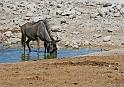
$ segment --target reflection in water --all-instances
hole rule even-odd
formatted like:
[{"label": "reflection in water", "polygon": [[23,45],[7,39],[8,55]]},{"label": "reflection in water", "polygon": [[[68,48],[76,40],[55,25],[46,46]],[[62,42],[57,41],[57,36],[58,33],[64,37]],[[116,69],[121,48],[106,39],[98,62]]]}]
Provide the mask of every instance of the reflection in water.
[{"label": "reflection in water", "polygon": [[[34,61],[44,59],[52,59],[57,58],[57,53],[54,53],[50,55],[51,54],[44,54],[44,57],[42,58],[41,59],[39,53],[37,53],[37,56],[34,60],[33,58]],[[24,61],[28,61],[33,59],[31,59],[32,57],[29,52],[28,54],[24,53],[26,54],[21,54],[21,60]]]},{"label": "reflection in water", "polygon": [[52,59],[57,58],[57,56],[53,54],[49,55],[44,55],[44,59]]},{"label": "reflection in water", "polygon": [[57,52],[56,51],[54,52],[50,55],[51,54],[45,54],[44,52],[44,59],[52,59],[57,58]]},{"label": "reflection in water", "polygon": [[24,53],[22,49],[13,49],[9,48],[9,49],[0,50],[0,63],[13,62],[26,61],[39,60],[46,59],[57,58],[61,59],[59,58],[70,58],[75,56],[86,55],[90,53],[99,52],[101,51],[101,49],[87,48],[82,48],[77,50],[71,49],[61,49],[57,50],[57,54],[55,53],[51,54],[53,55],[45,54],[44,53],[44,49],[42,49],[39,51],[39,55],[38,52],[34,49],[31,50],[33,51],[29,53],[27,49],[24,55]]},{"label": "reflection in water", "polygon": [[24,61],[29,61],[30,59],[30,54],[21,54],[21,60]]}]

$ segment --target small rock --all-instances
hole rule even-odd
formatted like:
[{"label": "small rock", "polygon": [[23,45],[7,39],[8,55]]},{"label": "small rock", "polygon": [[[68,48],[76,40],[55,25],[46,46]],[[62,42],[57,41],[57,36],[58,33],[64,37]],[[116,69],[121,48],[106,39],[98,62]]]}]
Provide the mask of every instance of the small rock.
[{"label": "small rock", "polygon": [[34,15],[33,14],[32,12],[28,12],[26,16],[26,17],[30,17]]},{"label": "small rock", "polygon": [[62,20],[61,19],[60,24],[67,24],[66,20]]},{"label": "small rock", "polygon": [[3,3],[0,3],[0,7],[3,7]]},{"label": "small rock", "polygon": [[87,40],[85,40],[84,43],[84,45],[90,45],[90,42]]},{"label": "small rock", "polygon": [[59,10],[57,10],[56,13],[56,15],[62,15],[63,11]]},{"label": "small rock", "polygon": [[96,17],[100,14],[98,13],[93,13],[95,14],[91,14],[90,17],[91,18],[98,18]]},{"label": "small rock", "polygon": [[115,67],[114,70],[119,70],[118,67]]},{"label": "small rock", "polygon": [[6,17],[2,16],[0,19],[2,20],[6,20]]},{"label": "small rock", "polygon": [[110,41],[105,43],[108,45],[115,45]]},{"label": "small rock", "polygon": [[124,44],[123,40],[121,44],[124,45]]},{"label": "small rock", "polygon": [[65,12],[61,14],[63,15],[61,16],[70,16],[70,13]]},{"label": "small rock", "polygon": [[76,44],[75,44],[71,47],[77,49],[80,47]]},{"label": "small rock", "polygon": [[8,31],[2,34],[7,37],[9,38],[14,36],[13,35],[11,31]]},{"label": "small rock", "polygon": [[30,20],[30,17],[27,17],[27,16],[23,19],[26,20]]},{"label": "small rock", "polygon": [[107,32],[108,31],[109,32],[113,32],[113,29],[112,28],[108,28]]},{"label": "small rock", "polygon": [[121,16],[120,13],[115,13],[114,12],[113,17],[120,17]]},{"label": "small rock", "polygon": [[109,10],[106,8],[100,8],[102,9],[98,9],[98,13],[100,13],[98,15],[102,17],[103,17],[109,13]]},{"label": "small rock", "polygon": [[0,31],[0,39],[2,39],[3,35]]},{"label": "small rock", "polygon": [[69,41],[66,41],[65,46],[67,46],[68,47],[70,43]]},{"label": "small rock", "polygon": [[70,44],[72,48],[74,48],[78,49],[80,44],[74,40],[73,39],[71,44]]},{"label": "small rock", "polygon": [[57,25],[53,26],[51,28],[52,33],[53,32],[61,32],[66,30],[61,30],[61,26]]},{"label": "small rock", "polygon": [[11,38],[7,39],[7,42],[5,43],[11,44],[9,45],[15,44],[21,41],[21,39],[17,38]]},{"label": "small rock", "polygon": [[95,6],[96,4],[91,1],[87,1],[85,2],[87,6]]},{"label": "small rock", "polygon": [[19,33],[14,33],[14,36],[16,36],[16,38],[20,38],[21,40],[22,33],[21,32]]},{"label": "small rock", "polygon": [[79,43],[74,40],[70,41],[66,41],[65,45],[66,47],[70,47],[78,49],[80,45],[80,43]]},{"label": "small rock", "polygon": [[113,5],[110,3],[106,3],[102,6],[104,7],[108,7]]},{"label": "small rock", "polygon": [[124,8],[124,4],[121,4],[121,8]]},{"label": "small rock", "polygon": [[98,38],[102,37],[102,34],[96,34],[92,37]]},{"label": "small rock", "polygon": [[105,36],[104,38],[103,36],[103,41],[106,42],[111,41],[111,36]]},{"label": "small rock", "polygon": [[77,35],[81,33],[77,31],[73,31],[72,34]]},{"label": "small rock", "polygon": [[73,8],[68,8],[68,9],[64,11],[61,15],[64,16],[70,16],[71,14],[75,14],[77,12],[74,10],[71,9]]}]

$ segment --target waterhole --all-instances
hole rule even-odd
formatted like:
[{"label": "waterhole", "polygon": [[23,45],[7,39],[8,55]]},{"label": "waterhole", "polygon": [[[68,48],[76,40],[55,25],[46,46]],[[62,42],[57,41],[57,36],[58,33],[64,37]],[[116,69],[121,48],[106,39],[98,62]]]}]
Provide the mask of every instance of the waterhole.
[{"label": "waterhole", "polygon": [[[4,49],[0,50],[0,63],[7,63],[14,62],[29,61],[40,60],[44,59],[55,58],[53,54],[52,56],[50,55],[45,56],[44,54],[44,50],[42,47],[40,50],[39,55],[36,50],[37,49],[32,49],[32,52],[29,53],[27,49],[25,55],[23,53],[23,49],[14,49],[10,48],[8,49]],[[79,49],[59,49],[57,55],[56,59],[57,58],[70,58],[76,56],[82,55],[86,55],[92,53],[101,51],[101,49],[91,48],[81,48]]]}]

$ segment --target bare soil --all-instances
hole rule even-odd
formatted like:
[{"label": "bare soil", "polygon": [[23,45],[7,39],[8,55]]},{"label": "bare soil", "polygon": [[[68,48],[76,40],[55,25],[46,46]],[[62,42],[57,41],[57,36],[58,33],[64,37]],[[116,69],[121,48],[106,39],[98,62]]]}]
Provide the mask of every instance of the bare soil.
[{"label": "bare soil", "polygon": [[53,59],[41,60],[29,62],[22,62],[6,64],[0,64],[0,87],[124,87],[124,56],[95,56],[91,57],[85,57],[66,59]]}]

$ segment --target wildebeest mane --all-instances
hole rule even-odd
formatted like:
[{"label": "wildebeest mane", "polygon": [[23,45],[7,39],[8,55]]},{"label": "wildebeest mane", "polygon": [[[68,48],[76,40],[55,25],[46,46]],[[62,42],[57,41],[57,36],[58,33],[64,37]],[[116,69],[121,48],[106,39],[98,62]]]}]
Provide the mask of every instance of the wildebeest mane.
[{"label": "wildebeest mane", "polygon": [[51,39],[54,40],[54,39],[51,34],[49,28],[50,30],[49,24],[48,26],[48,22],[45,18],[44,20],[39,20],[36,22],[34,23],[37,23],[41,21],[44,23],[49,34]]},{"label": "wildebeest mane", "polygon": [[49,27],[47,23],[47,20],[46,19],[42,20],[44,19],[40,20],[37,20],[39,21],[32,23],[34,24],[39,23],[41,21],[45,24],[47,29],[49,29]]}]

